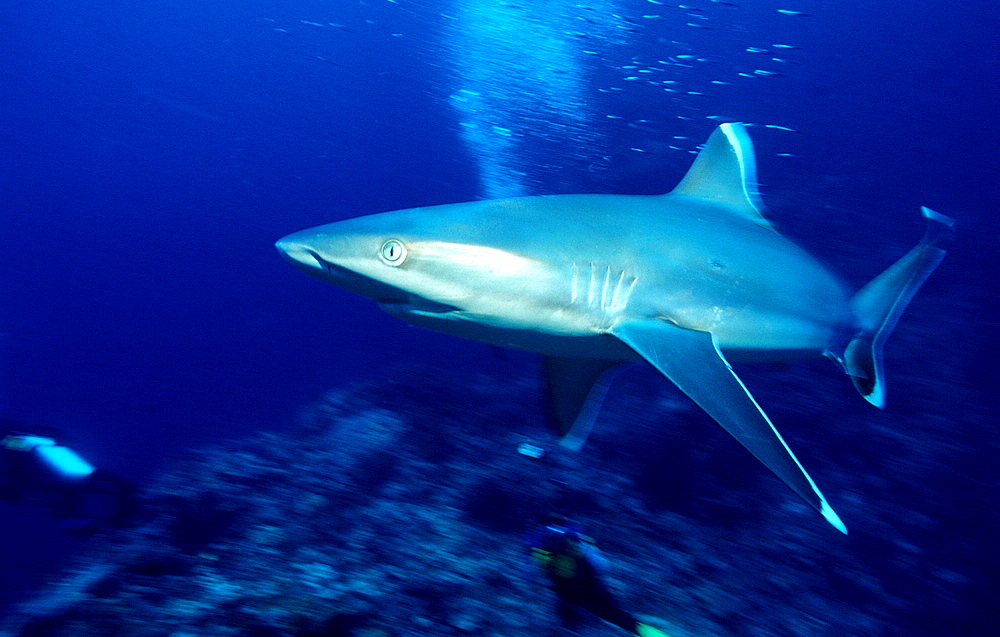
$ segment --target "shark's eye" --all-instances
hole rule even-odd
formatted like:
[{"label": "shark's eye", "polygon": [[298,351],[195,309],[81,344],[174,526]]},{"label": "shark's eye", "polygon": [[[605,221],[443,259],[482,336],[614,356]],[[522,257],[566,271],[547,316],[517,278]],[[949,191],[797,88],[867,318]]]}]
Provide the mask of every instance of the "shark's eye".
[{"label": "shark's eye", "polygon": [[387,264],[393,266],[400,266],[406,257],[406,249],[401,241],[394,239],[389,239],[381,247],[379,253],[380,258]]}]

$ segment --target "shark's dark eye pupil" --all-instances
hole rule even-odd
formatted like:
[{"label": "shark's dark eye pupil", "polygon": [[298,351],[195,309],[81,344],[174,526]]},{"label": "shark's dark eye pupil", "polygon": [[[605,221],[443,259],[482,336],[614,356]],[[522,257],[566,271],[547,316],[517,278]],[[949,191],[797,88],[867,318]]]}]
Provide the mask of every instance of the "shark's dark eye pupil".
[{"label": "shark's dark eye pupil", "polygon": [[388,265],[397,266],[402,263],[406,256],[406,251],[404,245],[399,240],[391,239],[385,242],[382,246],[379,253],[382,260]]}]

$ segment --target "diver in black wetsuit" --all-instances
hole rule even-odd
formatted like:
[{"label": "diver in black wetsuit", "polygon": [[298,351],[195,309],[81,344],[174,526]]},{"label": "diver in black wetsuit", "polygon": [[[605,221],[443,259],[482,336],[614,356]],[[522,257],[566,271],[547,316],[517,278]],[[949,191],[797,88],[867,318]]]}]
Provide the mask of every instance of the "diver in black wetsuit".
[{"label": "diver in black wetsuit", "polygon": [[11,431],[0,439],[0,499],[17,504],[34,504],[48,508],[67,530],[78,534],[125,526],[135,511],[135,497],[133,484],[91,464],[70,448],[58,444],[50,437]]},{"label": "diver in black wetsuit", "polygon": [[578,623],[580,610],[588,611],[603,620],[640,637],[670,637],[653,626],[639,622],[628,612],[622,609],[602,579],[605,561],[591,538],[582,534],[575,524],[564,516],[553,515],[535,537],[530,538],[531,554],[549,581],[558,598],[558,613],[564,626],[572,631]]}]

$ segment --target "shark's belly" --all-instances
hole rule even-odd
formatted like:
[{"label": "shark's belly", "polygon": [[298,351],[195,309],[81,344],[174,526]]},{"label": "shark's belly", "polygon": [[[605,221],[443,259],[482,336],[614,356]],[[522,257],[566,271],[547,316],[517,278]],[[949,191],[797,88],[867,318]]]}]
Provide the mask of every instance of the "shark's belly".
[{"label": "shark's belly", "polygon": [[631,360],[640,358],[633,350],[616,338],[607,333],[604,328],[575,326],[571,329],[565,326],[534,324],[504,325],[478,320],[470,316],[434,315],[406,313],[396,315],[409,323],[455,336],[500,347],[539,353],[548,356],[553,356],[616,360]]},{"label": "shark's belly", "polygon": [[832,325],[782,321],[783,325],[778,329],[761,329],[758,325],[754,325],[754,331],[722,330],[713,333],[720,348],[730,362],[757,362],[790,360],[810,357],[820,354],[826,350],[839,332],[839,328]]}]

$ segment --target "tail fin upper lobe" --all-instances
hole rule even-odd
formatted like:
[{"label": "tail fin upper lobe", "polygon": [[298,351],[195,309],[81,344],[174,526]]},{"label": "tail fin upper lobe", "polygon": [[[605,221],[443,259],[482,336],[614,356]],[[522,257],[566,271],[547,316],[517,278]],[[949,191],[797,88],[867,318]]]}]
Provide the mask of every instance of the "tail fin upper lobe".
[{"label": "tail fin upper lobe", "polygon": [[881,357],[884,344],[912,297],[941,261],[954,234],[954,220],[923,206],[922,212],[928,223],[924,237],[917,246],[859,291],[851,301],[852,308],[859,322],[859,330],[850,341],[844,352],[843,362],[856,387],[865,399],[881,409],[886,404]]}]

